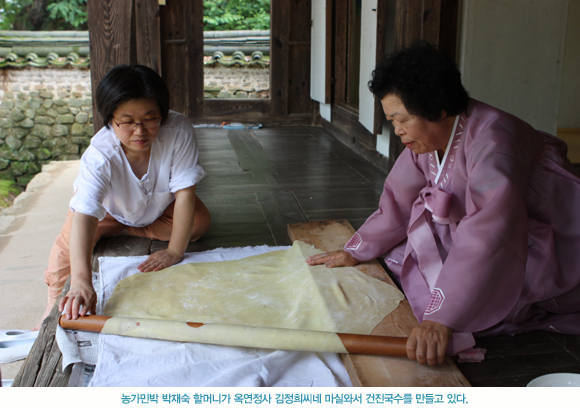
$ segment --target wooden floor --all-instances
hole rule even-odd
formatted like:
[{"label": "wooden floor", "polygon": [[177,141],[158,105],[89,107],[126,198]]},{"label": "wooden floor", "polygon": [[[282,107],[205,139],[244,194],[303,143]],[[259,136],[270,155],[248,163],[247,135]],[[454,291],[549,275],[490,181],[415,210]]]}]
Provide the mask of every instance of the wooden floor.
[{"label": "wooden floor", "polygon": [[[347,219],[356,230],[376,208],[386,175],[321,129],[316,127],[281,127],[255,130],[196,129],[201,162],[209,175],[198,185],[198,194],[212,213],[212,229],[198,242],[190,245],[189,251],[221,247],[256,245],[289,245],[290,241],[285,227],[290,223],[335,219]],[[580,373],[580,336],[570,336],[544,332],[534,332],[523,335],[478,339],[478,346],[487,349],[486,359],[481,363],[459,363],[458,367],[473,386],[524,386],[534,377],[555,372],[569,372]]]},{"label": "wooden floor", "polygon": [[290,245],[286,227],[288,223],[346,218],[357,229],[375,209],[381,193],[385,175],[318,127],[294,127],[258,130],[196,129],[200,151],[200,160],[208,175],[198,186],[197,192],[212,214],[212,228],[200,242],[210,247],[265,244],[272,245]]}]

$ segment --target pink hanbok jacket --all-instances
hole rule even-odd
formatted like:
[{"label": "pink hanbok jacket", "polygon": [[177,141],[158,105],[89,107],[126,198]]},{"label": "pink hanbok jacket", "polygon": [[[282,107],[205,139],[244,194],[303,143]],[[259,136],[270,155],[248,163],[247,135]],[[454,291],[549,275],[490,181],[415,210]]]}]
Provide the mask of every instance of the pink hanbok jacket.
[{"label": "pink hanbok jacket", "polygon": [[516,117],[472,99],[467,110],[458,117],[448,148],[440,166],[435,152],[418,155],[407,149],[401,154],[385,182],[378,208],[343,248],[361,262],[384,255],[388,266],[398,278],[419,322],[431,320],[452,328],[454,332],[455,352],[473,346],[473,335],[513,334],[537,329],[580,334],[580,178],[566,157],[566,145],[557,138],[538,131]]}]

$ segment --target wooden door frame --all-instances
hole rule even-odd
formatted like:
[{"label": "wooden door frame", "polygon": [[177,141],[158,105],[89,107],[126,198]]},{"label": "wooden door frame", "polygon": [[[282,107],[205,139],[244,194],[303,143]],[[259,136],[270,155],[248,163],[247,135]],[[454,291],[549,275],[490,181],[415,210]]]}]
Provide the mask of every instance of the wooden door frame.
[{"label": "wooden door frame", "polygon": [[[404,147],[398,137],[391,137],[388,160],[378,159],[376,152],[372,152],[376,147],[376,135],[382,132],[384,117],[380,101],[376,100],[373,133],[368,132],[358,121],[358,109],[347,105],[346,100],[348,49],[348,33],[339,27],[346,27],[348,16],[347,12],[349,0],[333,0],[333,22],[331,38],[335,41],[330,45],[333,54],[332,81],[332,128],[338,129],[338,137],[368,158],[384,168],[390,168]],[[407,46],[418,40],[425,40],[435,45],[455,60],[458,23],[458,0],[397,0],[395,7],[395,50]],[[377,4],[377,37],[376,60],[378,64],[391,50],[386,49],[385,39],[387,31],[387,15],[389,11],[386,2],[379,0]]]},{"label": "wooden door frame", "polygon": [[159,7],[160,24],[159,35],[161,44],[160,57],[162,68],[162,75],[170,91],[170,104],[171,108],[191,118],[200,116],[203,112],[203,0],[192,0],[180,1],[172,0]]},{"label": "wooden door frame", "polygon": [[[224,121],[239,121],[258,122],[270,124],[312,124],[312,106],[303,114],[292,114],[290,107],[290,80],[289,63],[292,47],[305,46],[310,46],[310,42],[291,41],[291,30],[290,21],[293,10],[292,3],[285,0],[271,0],[270,70],[270,99],[204,99],[203,78],[203,60],[198,56],[203,55],[203,24],[200,18],[195,18],[194,30],[189,30],[190,35],[185,38],[185,46],[188,51],[190,66],[195,67],[192,71],[199,80],[191,81],[191,72],[186,73],[189,78],[168,78],[168,83],[174,83],[179,80],[185,80],[188,84],[188,101],[194,101],[185,105],[182,110],[193,122],[214,123],[220,123]],[[203,0],[191,0],[194,15],[203,15]],[[165,57],[162,50],[162,61],[167,65],[171,65],[170,58]],[[167,28],[161,26],[161,37],[166,36],[168,32]],[[168,9],[161,9],[162,21],[164,13],[170,13]],[[187,0],[179,2],[174,0],[175,3],[186,4]]]},{"label": "wooden door frame", "polygon": [[[309,0],[292,1],[282,0],[271,0],[270,49],[270,99],[241,100],[237,99],[220,100],[214,99],[204,99],[203,115],[192,120],[206,122],[211,121],[220,123],[225,120],[250,121],[259,122],[270,125],[308,125],[313,123],[313,104],[309,97],[310,71],[301,69],[292,71],[292,59],[296,55],[309,55],[310,44],[310,16],[311,4]],[[308,18],[307,22],[301,21],[297,22],[297,17],[304,18],[307,13]],[[304,31],[304,27],[308,27],[308,31]]]},{"label": "wooden door frame", "polygon": [[[271,4],[270,99],[230,99],[226,100],[204,99],[203,70],[203,0],[172,0],[159,7],[159,0],[88,0],[88,22],[90,35],[92,91],[94,96],[98,84],[107,71],[119,64],[141,64],[151,67],[161,74],[170,89],[172,108],[183,113],[195,122],[254,121],[270,124],[313,124],[313,104],[309,97],[310,72],[303,69],[297,71],[290,58],[302,57],[307,54],[309,60],[310,32],[304,28],[310,26],[310,1],[272,0]],[[103,126],[93,99],[95,133]]]}]

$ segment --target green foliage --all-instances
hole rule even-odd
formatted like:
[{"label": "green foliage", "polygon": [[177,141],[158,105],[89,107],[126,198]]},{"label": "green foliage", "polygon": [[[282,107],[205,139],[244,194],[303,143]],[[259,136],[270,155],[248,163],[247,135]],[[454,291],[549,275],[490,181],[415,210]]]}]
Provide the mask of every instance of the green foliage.
[{"label": "green foliage", "polygon": [[61,19],[76,28],[80,26],[86,25],[87,19],[87,13],[86,8],[87,0],[65,0],[61,1],[57,1],[51,4],[46,8],[49,13],[49,19],[56,20]]},{"label": "green foliage", "polygon": [[255,30],[270,30],[270,0],[204,0],[204,15],[203,19],[205,31]]},{"label": "green foliage", "polygon": [[21,190],[15,182],[11,180],[6,180],[0,179],[0,208],[5,208],[9,206],[17,195],[20,194]]},{"label": "green foliage", "polygon": [[0,30],[31,30],[35,31],[46,30],[87,30],[87,0],[0,0]]},{"label": "green foliage", "polygon": [[[0,30],[87,30],[87,0],[0,0]],[[270,30],[270,0],[204,0],[204,30],[209,31],[221,30],[225,31],[232,30]]]},{"label": "green foliage", "polygon": [[32,0],[22,0],[18,1],[12,0],[0,0],[0,30],[6,30],[19,29],[14,27],[17,20],[21,15],[27,11],[24,11],[32,5]]}]

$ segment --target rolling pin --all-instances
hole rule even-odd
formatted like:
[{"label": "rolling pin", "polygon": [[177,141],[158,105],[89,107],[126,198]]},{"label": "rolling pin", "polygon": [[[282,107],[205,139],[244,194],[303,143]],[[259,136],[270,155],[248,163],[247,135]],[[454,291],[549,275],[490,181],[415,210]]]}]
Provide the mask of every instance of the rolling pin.
[{"label": "rolling pin", "polygon": [[[406,347],[407,337],[396,337],[340,333],[336,333],[347,353],[354,354],[380,355],[387,356],[407,356]],[[93,332],[100,333],[108,320],[112,318],[111,316],[88,315],[74,320],[69,320],[60,315],[59,322],[60,326],[65,329]],[[252,328],[244,327],[244,329],[255,330],[274,330],[291,332],[298,335],[311,333],[325,336],[330,333],[305,331],[301,330],[259,328]],[[203,326],[227,326],[223,325],[188,322],[185,324],[192,328],[199,328]],[[139,326],[147,319],[134,319],[134,326]],[[228,344],[234,346],[249,346],[241,344]],[[302,350],[305,351],[320,351],[318,350]],[[185,322],[176,322],[176,324],[182,324]],[[175,340],[173,339],[161,339],[164,340]]]}]

